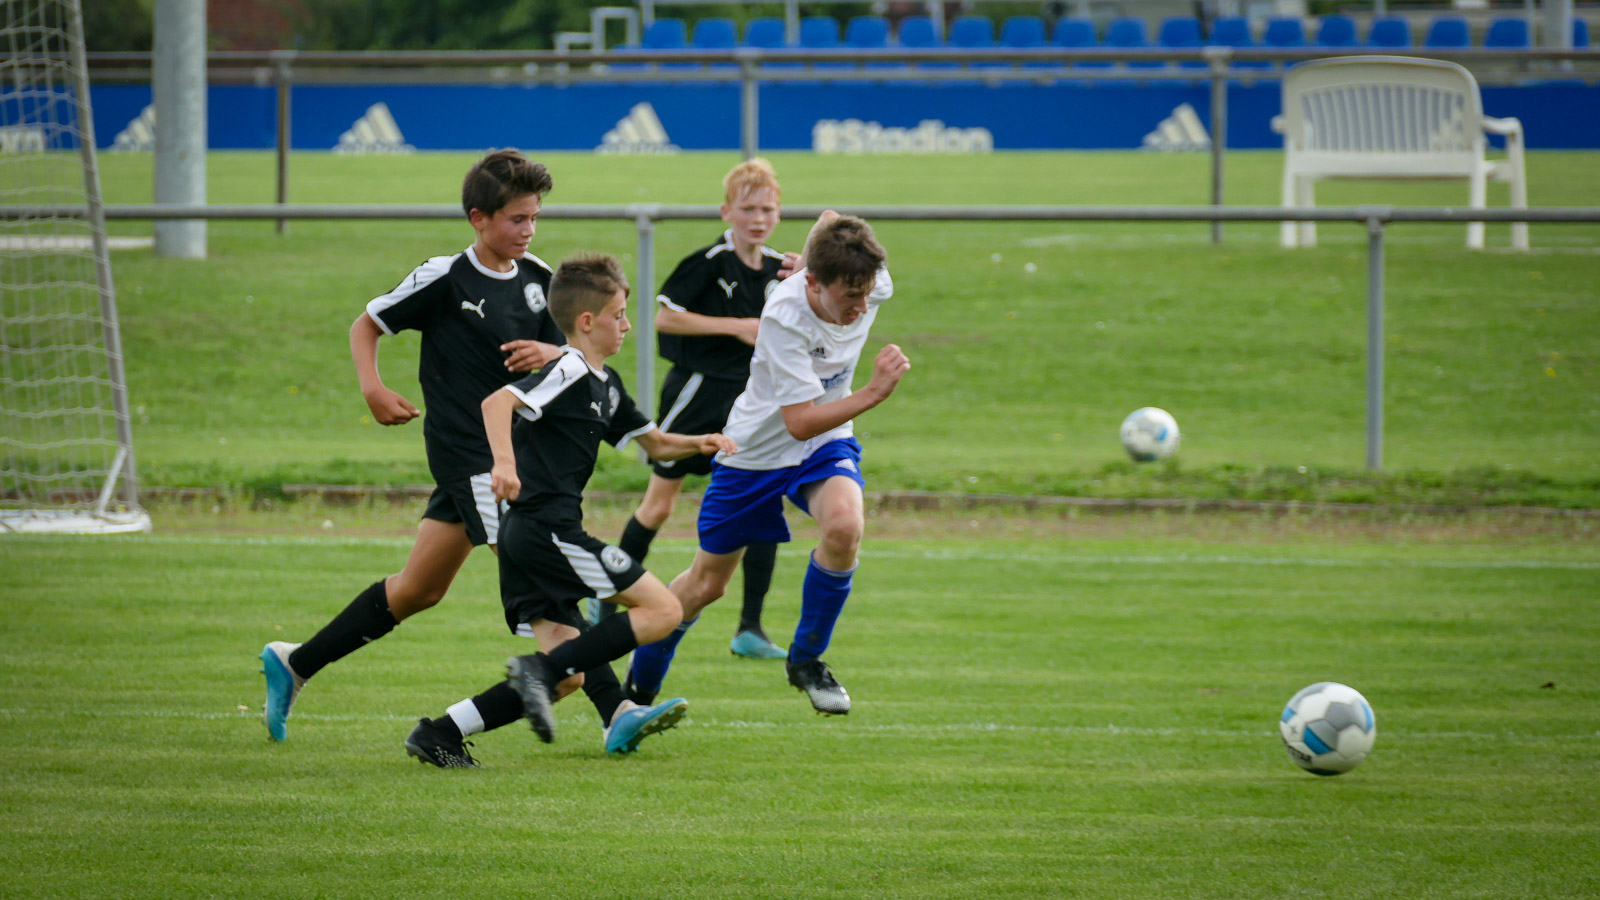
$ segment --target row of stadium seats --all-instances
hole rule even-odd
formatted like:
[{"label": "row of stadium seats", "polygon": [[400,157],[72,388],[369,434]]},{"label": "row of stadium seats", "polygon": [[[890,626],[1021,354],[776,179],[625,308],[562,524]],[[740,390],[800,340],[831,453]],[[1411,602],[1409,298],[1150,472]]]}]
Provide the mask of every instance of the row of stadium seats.
[{"label": "row of stadium seats", "polygon": [[[1334,49],[1469,48],[1473,46],[1468,20],[1451,14],[1433,18],[1419,45],[1406,18],[1393,16],[1376,18],[1364,39],[1352,17],[1328,14],[1317,19],[1314,33],[1309,35],[1301,18],[1270,18],[1258,37],[1246,17],[1216,18],[1209,35],[1203,36],[1199,19],[1175,16],[1162,21],[1152,42],[1143,19],[1122,17],[1109,22],[1102,40],[1093,21],[1079,18],[1061,18],[1048,31],[1043,20],[1034,16],[1015,16],[1005,19],[997,36],[990,18],[967,14],[951,21],[946,42],[940,43],[931,18],[916,15],[903,20],[894,34],[882,16],[852,17],[841,33],[839,22],[832,17],[816,16],[801,19],[798,44],[788,44],[784,19],[767,17],[749,20],[741,43],[734,20],[718,16],[697,20],[691,36],[682,19],[657,19],[646,28],[639,49],[658,51],[682,49],[719,50],[742,46],[766,49],[985,48],[1194,48],[1206,45],[1291,48],[1320,47]],[[1532,47],[1527,20],[1508,16],[1492,19],[1480,46],[1493,49],[1524,49]],[[1589,47],[1589,29],[1584,19],[1574,19],[1573,47]]]}]

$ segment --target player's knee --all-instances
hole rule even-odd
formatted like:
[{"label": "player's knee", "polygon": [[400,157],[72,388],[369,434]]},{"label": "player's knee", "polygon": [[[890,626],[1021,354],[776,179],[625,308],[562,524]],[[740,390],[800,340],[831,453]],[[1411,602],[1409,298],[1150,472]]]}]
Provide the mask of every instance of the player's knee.
[{"label": "player's knee", "polygon": [[635,519],[642,525],[652,530],[658,530],[669,519],[673,509],[673,504],[670,499],[662,500],[648,498],[640,504],[634,515]]},{"label": "player's knee", "polygon": [[847,518],[840,521],[830,522],[822,529],[821,542],[830,557],[846,556],[853,557],[860,546],[863,534],[863,524],[860,520]]},{"label": "player's knee", "polygon": [[637,642],[642,645],[660,640],[668,636],[681,622],[683,618],[682,608],[675,601],[669,604],[653,604],[635,607],[633,611],[632,622],[635,628]]}]

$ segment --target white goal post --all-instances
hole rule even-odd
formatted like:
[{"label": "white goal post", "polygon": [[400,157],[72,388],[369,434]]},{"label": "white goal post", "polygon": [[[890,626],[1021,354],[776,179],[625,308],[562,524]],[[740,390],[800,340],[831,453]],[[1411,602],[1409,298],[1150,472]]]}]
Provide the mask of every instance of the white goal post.
[{"label": "white goal post", "polygon": [[27,531],[94,533],[150,530],[150,520],[140,505],[118,322],[96,159],[80,0],[0,0],[5,12],[0,24],[0,205],[61,208],[67,213],[0,219],[0,532]]}]

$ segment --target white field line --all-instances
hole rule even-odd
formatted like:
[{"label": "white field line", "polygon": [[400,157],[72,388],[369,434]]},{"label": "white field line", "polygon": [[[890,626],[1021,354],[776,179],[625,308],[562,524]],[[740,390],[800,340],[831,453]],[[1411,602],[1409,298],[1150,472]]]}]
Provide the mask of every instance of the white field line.
[{"label": "white field line", "polygon": [[[1071,736],[1076,735],[1143,738],[1188,736],[1254,739],[1277,737],[1277,730],[1130,727],[1117,725],[1045,726],[976,721],[938,724],[896,723],[867,724],[849,723],[851,733],[980,735],[1003,733]],[[0,708],[0,718],[103,719],[166,719],[208,721],[237,720],[259,723],[260,712],[252,710],[213,712],[166,710],[107,710]],[[1383,741],[1418,741],[1467,740],[1519,744],[1541,744],[1559,742],[1591,742],[1600,737],[1600,732],[1536,735],[1507,732],[1397,732],[1391,728],[1381,731]],[[691,717],[687,721],[695,727],[735,732],[812,729],[818,727],[813,723]],[[340,722],[414,722],[416,714],[378,713],[332,715],[334,714],[294,714],[295,721]],[[586,711],[557,718],[579,724],[592,722],[593,715]]]},{"label": "white field line", "polygon": [[[967,549],[904,550],[864,548],[859,555],[866,558],[1076,565],[1221,565],[1244,566],[1299,566],[1345,568],[1565,570],[1600,570],[1600,562],[1528,559],[1508,560],[1345,559],[1307,556],[1241,556],[1198,554],[1099,555],[1085,554],[1001,553]],[[185,536],[144,535],[123,538],[129,542],[168,544],[201,544],[231,546],[261,546],[411,547],[413,538],[297,536],[291,535],[237,537],[209,535]],[[693,545],[689,540],[661,540],[660,545],[681,548]]]}]

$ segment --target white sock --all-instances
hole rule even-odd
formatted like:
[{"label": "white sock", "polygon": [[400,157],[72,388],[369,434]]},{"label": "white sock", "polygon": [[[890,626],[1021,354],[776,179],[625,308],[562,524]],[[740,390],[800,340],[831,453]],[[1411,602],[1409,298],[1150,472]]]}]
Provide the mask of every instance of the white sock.
[{"label": "white sock", "polygon": [[629,710],[640,706],[629,699],[624,699],[614,712],[610,722],[607,725],[608,728],[620,715]]},{"label": "white sock", "polygon": [[470,697],[447,708],[447,714],[454,722],[464,737],[479,733],[484,730],[484,721],[480,712]]}]

